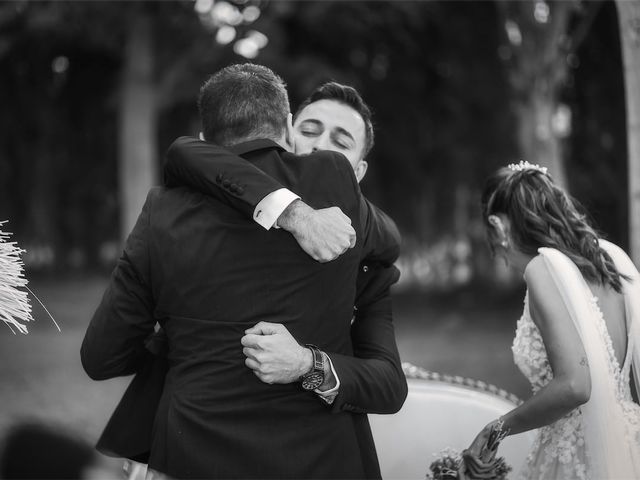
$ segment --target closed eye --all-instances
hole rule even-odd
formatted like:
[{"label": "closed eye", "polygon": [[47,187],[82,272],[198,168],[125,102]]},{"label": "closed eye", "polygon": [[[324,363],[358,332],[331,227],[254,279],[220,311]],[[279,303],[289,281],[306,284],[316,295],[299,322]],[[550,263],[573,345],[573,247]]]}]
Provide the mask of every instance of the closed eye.
[{"label": "closed eye", "polygon": [[338,129],[338,131],[333,133],[331,139],[333,144],[340,148],[345,150],[349,150],[355,147],[355,142],[352,137],[348,132],[344,132],[342,129]]},{"label": "closed eye", "polygon": [[304,136],[308,137],[312,137],[320,135],[323,131],[323,127],[321,123],[315,120],[309,119],[302,122],[298,128],[299,133]]},{"label": "closed eye", "polygon": [[320,132],[317,130],[306,129],[302,129],[299,131],[301,135],[307,136],[309,137],[314,136],[318,136]]}]

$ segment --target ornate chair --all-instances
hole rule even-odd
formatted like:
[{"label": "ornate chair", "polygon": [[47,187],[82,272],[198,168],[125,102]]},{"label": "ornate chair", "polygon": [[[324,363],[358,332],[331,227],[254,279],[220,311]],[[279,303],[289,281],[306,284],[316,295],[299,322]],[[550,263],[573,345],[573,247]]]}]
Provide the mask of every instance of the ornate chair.
[{"label": "ornate chair", "polygon": [[[383,479],[419,479],[424,478],[432,461],[445,449],[450,448],[458,452],[468,447],[482,427],[521,403],[517,397],[490,384],[461,377],[453,377],[427,371],[404,362],[403,368],[408,381],[409,391],[406,402],[399,413],[392,415],[369,415],[382,473]],[[524,461],[536,432],[526,432],[521,434],[508,437],[501,443],[499,453],[513,469],[513,474],[517,473]]]}]

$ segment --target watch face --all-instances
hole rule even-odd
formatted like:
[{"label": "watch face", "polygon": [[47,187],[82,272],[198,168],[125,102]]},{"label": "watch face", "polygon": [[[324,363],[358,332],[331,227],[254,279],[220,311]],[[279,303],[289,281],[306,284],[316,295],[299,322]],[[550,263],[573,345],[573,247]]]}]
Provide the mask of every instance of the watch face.
[{"label": "watch face", "polygon": [[313,372],[304,376],[302,383],[302,388],[306,390],[312,390],[317,388],[321,386],[324,380],[324,372]]}]

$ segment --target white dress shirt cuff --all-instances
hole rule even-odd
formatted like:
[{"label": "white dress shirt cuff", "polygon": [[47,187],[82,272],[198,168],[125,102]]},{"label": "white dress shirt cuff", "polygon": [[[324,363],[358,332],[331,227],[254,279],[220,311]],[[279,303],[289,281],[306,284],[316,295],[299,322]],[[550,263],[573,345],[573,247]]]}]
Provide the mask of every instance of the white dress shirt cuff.
[{"label": "white dress shirt cuff", "polygon": [[254,211],[253,218],[260,225],[267,230],[273,227],[279,228],[276,224],[277,219],[288,206],[295,200],[301,198],[286,188],[281,188],[267,195],[259,202]]},{"label": "white dress shirt cuff", "polygon": [[335,370],[331,360],[327,354],[323,352],[323,353],[328,361],[331,371],[336,381],[336,385],[332,388],[328,390],[324,391],[320,391],[318,388],[313,391],[324,401],[328,404],[332,404],[339,392],[340,380]]}]

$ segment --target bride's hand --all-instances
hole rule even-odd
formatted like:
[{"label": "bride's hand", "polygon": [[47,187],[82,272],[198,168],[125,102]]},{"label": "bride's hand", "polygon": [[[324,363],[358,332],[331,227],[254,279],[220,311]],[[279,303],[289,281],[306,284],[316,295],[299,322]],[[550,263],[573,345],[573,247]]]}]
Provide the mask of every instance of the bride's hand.
[{"label": "bride's hand", "polygon": [[481,431],[480,431],[467,450],[469,453],[482,461],[487,462],[491,460],[495,457],[496,449],[492,450],[488,449],[488,444],[495,425],[497,424],[498,420],[496,420],[486,425]]}]

